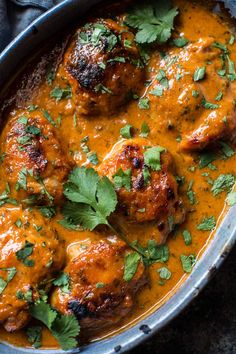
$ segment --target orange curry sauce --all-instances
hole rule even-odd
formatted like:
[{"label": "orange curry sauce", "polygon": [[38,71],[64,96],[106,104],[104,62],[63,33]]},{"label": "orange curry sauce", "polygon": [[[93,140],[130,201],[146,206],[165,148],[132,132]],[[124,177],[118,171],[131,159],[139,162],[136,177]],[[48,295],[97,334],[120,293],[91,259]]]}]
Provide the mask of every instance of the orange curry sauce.
[{"label": "orange curry sauce", "polygon": [[[198,90],[204,93],[205,100],[219,105],[219,115],[226,116],[234,102],[236,91],[236,84],[233,80],[226,89],[224,80],[218,77],[217,70],[221,69],[220,49],[215,48],[218,58],[213,60],[207,49],[214,41],[227,45],[230,52],[230,59],[236,63],[236,44],[232,43],[228,44],[232,35],[230,22],[224,17],[212,11],[212,4],[183,0],[176,0],[175,4],[179,9],[179,14],[175,22],[173,37],[178,39],[180,35],[189,40],[189,45],[179,48],[171,44],[150,50],[150,59],[146,68],[146,81],[139,96],[147,99],[148,105],[145,109],[139,106],[139,99],[132,100],[113,115],[108,114],[91,117],[85,117],[79,114],[73,97],[59,100],[49,96],[54,87],[66,87],[62,64],[57,71],[56,79],[50,85],[44,80],[24,105],[12,107],[5,120],[7,126],[13,118],[26,114],[27,107],[34,105],[49,112],[56,125],[53,129],[57,129],[63,149],[77,165],[94,167],[87,159],[81,148],[81,141],[84,137],[89,136],[87,144],[92,152],[96,152],[100,164],[111,149],[121,138],[120,129],[127,124],[133,125],[133,137],[138,137],[143,122],[147,123],[150,129],[147,139],[154,145],[164,146],[172,155],[176,166],[176,173],[184,182],[179,184],[179,192],[186,209],[186,218],[183,224],[170,234],[167,241],[170,252],[169,260],[166,264],[154,263],[149,269],[149,283],[137,292],[135,307],[124,319],[112,328],[95,335],[88,340],[95,340],[110,336],[128,327],[142,317],[160,307],[178,288],[183,282],[187,275],[183,270],[180,259],[181,255],[194,255],[198,259],[210,240],[212,232],[196,229],[205,217],[214,217],[217,222],[225,211],[225,199],[228,192],[224,189],[215,197],[211,191],[213,182],[222,174],[234,174],[236,167],[236,154],[230,153],[221,155],[205,167],[200,168],[200,152],[185,151],[186,137],[201,124],[207,126],[207,134],[218,134],[218,122],[207,125],[205,116],[212,111],[203,107],[196,109],[196,100],[202,102],[193,92]],[[64,241],[67,252],[67,259],[74,258],[82,244],[92,240],[99,240],[102,235],[112,236],[112,231],[69,231],[58,223],[62,217],[59,211],[50,222]],[[155,232],[154,227],[140,223],[127,226],[126,231],[130,241],[137,240],[144,246]],[[0,329],[0,338],[15,345],[29,347],[30,345],[23,329],[13,334]],[[169,86],[160,97],[150,94],[157,83],[156,76],[161,68],[165,71]],[[42,342],[44,348],[56,348],[58,344],[48,331],[44,328]],[[194,83],[193,78],[196,68],[206,66],[206,75],[204,79]],[[165,265],[171,273],[170,279],[161,279],[158,270]],[[186,246],[183,235],[183,230],[189,230],[193,242]],[[0,192],[4,191],[6,178],[4,172],[0,169]],[[5,137],[3,132],[0,138],[1,150],[4,150]],[[215,99],[221,90],[224,96],[219,100]],[[21,213],[16,217],[21,218]]]}]

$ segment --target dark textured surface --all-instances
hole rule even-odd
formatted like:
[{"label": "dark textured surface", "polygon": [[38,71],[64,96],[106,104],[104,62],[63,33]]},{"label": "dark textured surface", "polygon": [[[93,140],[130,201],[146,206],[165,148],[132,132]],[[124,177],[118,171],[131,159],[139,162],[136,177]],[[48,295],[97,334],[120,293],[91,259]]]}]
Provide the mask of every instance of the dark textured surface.
[{"label": "dark textured surface", "polygon": [[129,354],[170,354],[174,353],[189,354],[236,354],[236,246],[230,254],[216,275],[207,286],[182,314],[160,332],[144,343],[130,352]]}]

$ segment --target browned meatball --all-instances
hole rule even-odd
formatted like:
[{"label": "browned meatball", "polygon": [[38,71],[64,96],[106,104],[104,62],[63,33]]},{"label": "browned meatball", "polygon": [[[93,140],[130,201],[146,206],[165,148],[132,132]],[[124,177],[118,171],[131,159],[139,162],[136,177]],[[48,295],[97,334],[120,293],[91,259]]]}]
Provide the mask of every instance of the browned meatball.
[{"label": "browned meatball", "polygon": [[173,230],[174,225],[183,222],[185,213],[183,206],[182,201],[178,195],[178,186],[174,174],[174,166],[171,154],[161,147],[153,147],[147,140],[140,138],[122,141],[115,145],[113,149],[104,160],[99,169],[99,173],[107,176],[114,182],[117,191],[119,206],[119,211],[131,222],[148,222],[155,221],[161,236],[162,243],[166,239],[167,235]]},{"label": "browned meatball", "polygon": [[6,330],[11,332],[19,329],[25,326],[29,320],[30,316],[28,312],[29,303],[39,298],[40,294],[40,288],[44,290],[43,282],[53,278],[56,271],[63,267],[64,261],[64,246],[59,240],[57,234],[43,218],[37,210],[29,211],[29,209],[24,210],[20,207],[12,207],[8,206],[0,208],[0,228],[1,228],[0,241],[0,321],[4,326]]},{"label": "browned meatball", "polygon": [[66,314],[73,312],[78,318],[83,329],[90,330],[97,330],[115,323],[125,316],[132,308],[135,294],[146,281],[144,264],[140,261],[136,272],[130,281],[124,281],[124,260],[126,255],[133,251],[123,242],[115,238],[107,240],[103,240],[91,243],[90,246],[79,255],[71,260],[63,271],[69,276],[70,282],[70,289],[69,293],[64,293],[59,287],[54,291],[51,301],[52,306],[61,312]]},{"label": "browned meatball", "polygon": [[56,128],[52,126],[40,111],[35,111],[30,113],[25,111],[10,119],[3,132],[1,139],[1,150],[5,156],[2,169],[6,176],[6,182],[9,182],[12,192],[17,199],[24,199],[31,195],[35,196],[38,201],[42,201],[47,203],[53,201],[54,198],[57,203],[62,198],[63,192],[62,182],[64,181],[69,171],[70,167],[69,163],[65,155],[62,151],[61,147],[56,135]]},{"label": "browned meatball", "polygon": [[86,115],[109,114],[116,112],[118,108],[124,104],[131,98],[133,93],[137,93],[144,80],[144,71],[140,56],[134,40],[134,35],[128,29],[109,19],[110,20],[101,20],[95,23],[88,24],[78,30],[75,35],[64,57],[64,64],[65,75],[72,87],[80,112]]}]

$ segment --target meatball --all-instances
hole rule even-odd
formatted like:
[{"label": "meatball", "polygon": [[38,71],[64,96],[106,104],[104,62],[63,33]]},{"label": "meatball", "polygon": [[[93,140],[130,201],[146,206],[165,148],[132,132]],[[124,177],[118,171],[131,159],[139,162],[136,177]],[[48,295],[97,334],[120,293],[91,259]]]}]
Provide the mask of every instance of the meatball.
[{"label": "meatball", "polygon": [[112,150],[103,161],[99,168],[99,173],[107,176],[114,182],[118,197],[119,208],[120,213],[124,215],[127,220],[133,223],[138,223],[155,221],[161,236],[161,240],[164,242],[167,236],[173,229],[175,224],[179,224],[183,222],[185,213],[182,201],[178,195],[178,186],[174,174],[174,166],[171,154],[161,147],[154,147],[145,139],[137,138],[119,142],[114,146]]},{"label": "meatball", "polygon": [[57,138],[55,129],[41,111],[27,112],[24,111],[12,117],[8,122],[3,132],[1,140],[1,150],[5,156],[2,168],[5,174],[6,181],[9,182],[12,192],[17,199],[21,200],[31,196],[32,201],[35,199],[44,203],[48,203],[53,201],[58,202],[62,199],[63,189],[62,183],[65,180],[70,169],[70,164],[62,150],[59,142]]},{"label": "meatball", "polygon": [[51,302],[52,306],[61,312],[68,314],[73,313],[78,317],[82,329],[92,331],[107,327],[117,322],[126,315],[132,309],[135,295],[139,288],[146,283],[145,269],[143,263],[139,262],[136,272],[130,281],[124,281],[124,264],[125,256],[133,251],[122,241],[114,238],[93,242],[79,255],[71,260],[63,271],[69,276],[70,282],[70,293],[66,293],[57,287],[52,295]]},{"label": "meatball", "polygon": [[[230,54],[223,53],[224,45],[223,47],[215,42],[213,38],[205,37],[182,48],[171,49],[166,57],[159,62],[158,73],[154,79],[149,89],[149,96],[152,102],[152,107],[159,112],[161,118],[160,123],[168,128],[171,123],[172,129],[182,136],[182,140],[179,145],[182,150],[201,150],[212,144],[217,140],[222,139],[234,138],[236,134],[236,110],[234,100],[235,82],[228,80],[229,76],[223,76],[222,65],[222,58],[229,58]],[[161,91],[162,95],[155,95],[157,88]],[[228,59],[224,59],[226,68]]]},{"label": "meatball", "polygon": [[110,20],[101,20],[97,22],[88,24],[78,30],[72,40],[64,57],[63,67],[65,75],[71,86],[79,108],[79,112],[85,115],[90,115],[109,114],[114,113],[132,97],[133,93],[137,93],[144,80],[145,71],[136,45],[134,41],[134,35],[128,29],[109,19]]},{"label": "meatball", "polygon": [[19,329],[25,326],[28,322],[30,318],[28,310],[29,304],[37,299],[46,291],[45,284],[49,279],[53,278],[55,272],[59,270],[64,265],[64,245],[60,241],[56,233],[44,219],[37,210],[22,209],[22,207],[11,207],[7,205],[0,208],[0,226],[1,230],[0,239],[0,321],[7,331],[11,332]]}]

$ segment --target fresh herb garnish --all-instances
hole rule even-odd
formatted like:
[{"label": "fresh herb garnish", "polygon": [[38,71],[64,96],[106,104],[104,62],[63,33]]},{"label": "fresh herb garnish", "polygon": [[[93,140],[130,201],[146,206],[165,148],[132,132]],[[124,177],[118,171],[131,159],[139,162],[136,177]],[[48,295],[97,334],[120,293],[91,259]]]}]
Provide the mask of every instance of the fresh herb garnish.
[{"label": "fresh herb garnish", "polygon": [[38,326],[31,326],[26,329],[26,332],[29,343],[33,345],[34,348],[37,349],[41,347],[42,329],[42,327]]},{"label": "fresh herb garnish", "polygon": [[57,312],[48,304],[43,301],[38,302],[30,306],[29,311],[32,317],[40,321],[49,329],[53,336],[57,339],[63,350],[67,350],[75,348],[77,346],[77,342],[76,337],[79,335],[80,329],[79,323],[74,315],[62,315]]},{"label": "fresh herb garnish", "polygon": [[132,138],[132,125],[128,124],[126,125],[120,129],[120,134],[123,138],[127,139]]},{"label": "fresh herb garnish", "polygon": [[225,191],[229,192],[231,190],[235,183],[235,179],[234,175],[230,174],[221,174],[214,182],[212,189],[211,189],[213,196],[216,196],[222,192]]},{"label": "fresh herb garnish", "polygon": [[106,285],[102,282],[98,282],[97,284],[96,282],[96,288],[99,289],[106,287],[104,286]]},{"label": "fresh herb garnish", "polygon": [[67,295],[70,291],[69,278],[68,274],[61,272],[59,275],[52,283],[54,286],[58,286],[61,290],[63,293],[67,293]]},{"label": "fresh herb garnish", "polygon": [[178,10],[176,7],[172,8],[171,5],[171,1],[165,0],[160,0],[158,1],[150,1],[146,4],[136,6],[130,10],[129,14],[126,16],[125,21],[126,24],[131,27],[137,29],[137,31],[135,39],[137,43],[142,44],[146,43],[151,43],[155,42],[161,44],[165,43],[171,36],[171,32],[173,28],[174,18],[178,15]]},{"label": "fresh herb garnish", "polygon": [[144,153],[144,160],[145,164],[153,170],[156,171],[160,171],[161,169],[161,153],[165,151],[165,148],[164,148],[160,146],[155,146],[157,147],[148,148]]},{"label": "fresh herb garnish", "polygon": [[185,46],[189,43],[188,39],[187,39],[183,37],[178,37],[180,38],[176,38],[172,40],[172,42],[176,47],[180,48]]},{"label": "fresh herb garnish", "polygon": [[48,85],[51,86],[53,81],[54,81],[56,75],[55,71],[55,67],[54,69],[51,63],[49,63],[46,68],[46,80]]},{"label": "fresh herb garnish", "polygon": [[99,162],[98,157],[96,152],[89,152],[87,155],[87,159],[90,163],[94,165],[98,165]]},{"label": "fresh herb garnish", "polygon": [[193,78],[195,82],[199,81],[203,79],[204,79],[206,72],[206,67],[204,66],[205,67],[200,67],[195,70]]},{"label": "fresh herb garnish", "polygon": [[224,154],[226,158],[230,158],[230,157],[234,156],[235,152],[232,148],[231,146],[226,143],[222,141],[220,141],[221,149],[222,153]]},{"label": "fresh herb garnish", "polygon": [[235,191],[232,191],[227,195],[226,202],[229,206],[234,206],[236,203],[236,193]]},{"label": "fresh herb garnish", "polygon": [[219,105],[218,104],[214,104],[210,102],[206,101],[206,100],[204,97],[202,100],[202,105],[204,108],[213,110],[219,108]]},{"label": "fresh herb garnish", "polygon": [[17,271],[15,267],[11,267],[13,268],[0,268],[0,271],[6,271],[7,273],[7,278],[5,281],[1,276],[0,279],[0,293],[1,295],[9,283],[14,277],[16,275]]},{"label": "fresh herb garnish", "polygon": [[154,89],[150,91],[150,94],[155,96],[160,97],[163,95],[163,87],[159,85],[157,85],[153,88]]},{"label": "fresh herb garnish", "polygon": [[147,98],[140,98],[138,104],[139,108],[145,110],[149,109],[150,107],[149,103],[149,99]]},{"label": "fresh herb garnish", "polygon": [[140,261],[141,261],[141,256],[140,254],[136,252],[132,252],[125,256],[125,263],[123,279],[128,282],[132,279],[136,272]]},{"label": "fresh herb garnish", "polygon": [[44,110],[42,111],[44,116],[49,122],[50,123],[55,127],[56,127],[56,124],[53,119],[50,115],[48,111],[46,110]]},{"label": "fresh herb garnish", "polygon": [[220,101],[223,97],[223,93],[224,92],[220,91],[215,98],[216,101]]},{"label": "fresh herb garnish", "polygon": [[16,184],[15,188],[17,191],[21,189],[26,190],[27,190],[27,177],[28,171],[27,169],[23,167],[20,171],[18,175],[18,180]]},{"label": "fresh herb garnish", "polygon": [[56,215],[56,211],[54,207],[49,207],[43,206],[39,208],[41,214],[45,217],[50,219]]},{"label": "fresh herb garnish", "polygon": [[170,270],[166,267],[162,267],[156,271],[158,272],[161,279],[165,280],[169,280],[171,278],[172,274]]},{"label": "fresh herb garnish", "polygon": [[118,41],[118,38],[108,27],[101,23],[92,23],[94,24],[89,24],[88,28],[92,30],[91,33],[89,33],[82,31],[79,36],[80,43],[85,45],[87,44],[92,45],[95,47],[100,45],[104,43],[102,42],[105,41],[106,43],[106,51],[109,52],[113,50]]},{"label": "fresh herb garnish", "polygon": [[170,88],[169,87],[169,83],[168,80],[166,76],[166,74],[164,70],[160,69],[156,76],[156,78],[159,82],[159,83],[161,86],[162,87],[166,89]]},{"label": "fresh herb garnish", "polygon": [[51,91],[50,96],[51,97],[56,99],[56,101],[58,101],[64,99],[68,99],[72,97],[72,90],[69,84],[66,88],[56,87]]},{"label": "fresh herb garnish", "polygon": [[197,225],[197,229],[203,231],[211,231],[215,228],[216,224],[216,221],[214,216],[209,216],[211,217],[207,217],[203,218],[201,222]]},{"label": "fresh herb garnish", "polygon": [[183,269],[185,273],[191,273],[192,269],[196,262],[196,258],[195,256],[191,254],[192,255],[186,256],[188,255],[181,255],[180,258],[182,266]]},{"label": "fresh herb garnish", "polygon": [[96,84],[95,89],[94,87],[95,92],[101,92],[103,94],[111,94],[111,95],[113,94],[112,90],[111,90],[107,87],[103,85],[101,83],[97,85]]},{"label": "fresh herb garnish", "polygon": [[149,135],[150,131],[150,129],[147,123],[145,122],[143,122],[141,127],[141,131],[139,135],[141,137],[145,138]]},{"label": "fresh herb garnish", "polygon": [[20,261],[22,261],[25,266],[30,267],[34,266],[34,260],[28,259],[28,257],[32,255],[34,247],[34,244],[31,243],[26,240],[25,243],[25,244],[21,249],[16,252],[17,259]]},{"label": "fresh herb garnish", "polygon": [[117,197],[113,186],[109,179],[106,177],[99,178],[98,174],[92,169],[87,169],[83,167],[76,167],[69,176],[69,182],[64,185],[64,193],[69,201],[64,205],[63,212],[66,221],[74,225],[81,225],[86,229],[93,230],[97,225],[104,224],[110,226],[110,225],[107,219],[115,209],[117,204]]},{"label": "fresh herb garnish", "polygon": [[233,45],[235,42],[235,37],[232,33],[231,35],[228,43],[229,45]]},{"label": "fresh herb garnish", "polygon": [[205,152],[204,152],[200,154],[199,167],[201,169],[208,166],[211,163],[216,160],[217,157],[215,153],[211,151],[207,151]]},{"label": "fresh herb garnish", "polygon": [[184,241],[187,246],[191,245],[192,241],[191,233],[187,230],[184,230],[182,234],[184,239]]},{"label": "fresh herb garnish", "polygon": [[196,194],[192,189],[192,188],[194,181],[192,181],[194,180],[190,181],[187,192],[187,194],[190,204],[192,205],[196,204]]},{"label": "fresh herb garnish", "polygon": [[147,186],[150,181],[151,177],[151,175],[149,171],[149,168],[146,166],[144,166],[142,171],[144,180],[144,185]]},{"label": "fresh herb garnish", "polygon": [[115,189],[119,189],[123,187],[128,191],[131,191],[131,169],[126,169],[128,170],[124,171],[120,168],[113,177],[113,178]]},{"label": "fresh herb garnish", "polygon": [[192,90],[192,96],[196,98],[199,97],[199,92],[196,90]]}]

